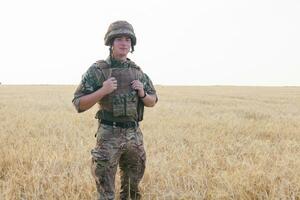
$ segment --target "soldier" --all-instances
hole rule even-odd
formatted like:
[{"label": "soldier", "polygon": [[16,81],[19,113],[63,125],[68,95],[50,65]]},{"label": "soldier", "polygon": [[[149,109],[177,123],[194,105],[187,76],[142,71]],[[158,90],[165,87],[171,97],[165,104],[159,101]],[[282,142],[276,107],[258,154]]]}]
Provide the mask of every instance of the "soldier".
[{"label": "soldier", "polygon": [[134,62],[127,58],[128,53],[133,51],[136,44],[136,37],[132,25],[125,21],[116,21],[110,25],[104,39],[105,45],[109,47],[110,56],[105,60],[101,60],[94,63],[83,76],[80,84],[75,92],[72,102],[79,113],[87,110],[97,103],[100,105],[96,117],[100,121],[96,135],[97,140],[95,148],[91,150],[92,158],[91,170],[94,177],[99,195],[100,200],[114,199],[115,195],[115,175],[119,164],[121,179],[121,186],[120,199],[140,199],[141,197],[138,186],[144,174],[146,157],[143,142],[143,135],[139,127],[139,123],[143,118],[143,112],[144,106],[149,107],[153,107],[158,100],[155,89],[150,79]]}]

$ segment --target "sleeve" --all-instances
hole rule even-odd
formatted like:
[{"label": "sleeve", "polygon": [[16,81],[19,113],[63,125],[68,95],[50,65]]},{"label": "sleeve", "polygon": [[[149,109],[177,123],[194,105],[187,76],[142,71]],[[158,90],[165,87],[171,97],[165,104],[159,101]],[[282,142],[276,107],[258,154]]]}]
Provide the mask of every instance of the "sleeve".
[{"label": "sleeve", "polygon": [[143,73],[142,82],[144,85],[144,89],[147,94],[151,95],[155,95],[156,97],[156,102],[158,101],[158,97],[157,96],[156,91],[151,80],[147,74]]},{"label": "sleeve", "polygon": [[74,98],[73,98],[72,102],[75,107],[75,108],[79,113],[84,111],[85,110],[80,110],[79,106],[80,102],[80,97],[84,96],[85,95],[90,94],[102,87],[103,79],[102,73],[100,69],[97,68],[95,64],[94,64],[82,75],[82,79],[76,90],[74,94]]}]

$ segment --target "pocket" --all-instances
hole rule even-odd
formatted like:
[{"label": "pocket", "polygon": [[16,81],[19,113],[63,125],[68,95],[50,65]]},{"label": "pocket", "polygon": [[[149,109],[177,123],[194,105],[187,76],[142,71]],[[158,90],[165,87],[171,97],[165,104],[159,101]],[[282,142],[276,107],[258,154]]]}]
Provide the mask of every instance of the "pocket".
[{"label": "pocket", "polygon": [[136,93],[127,93],[129,94],[125,94],[115,95],[112,100],[113,104],[113,116],[116,117],[126,116],[127,117],[136,117],[137,115],[137,103],[138,99],[137,98]]},{"label": "pocket", "polygon": [[136,135],[137,137],[137,141],[138,145],[143,145],[143,135],[140,129],[141,128],[137,128]]},{"label": "pocket", "polygon": [[143,135],[140,129],[141,128],[130,128],[132,129],[128,129],[128,131],[126,135],[128,141],[132,141],[130,142],[136,145],[139,146],[143,145]]},{"label": "pocket", "polygon": [[131,97],[129,96],[126,101],[127,102],[126,105],[126,115],[130,117],[134,117],[137,116],[137,99],[135,97]]},{"label": "pocket", "polygon": [[99,144],[100,144],[104,141],[106,141],[110,139],[112,137],[113,127],[109,125],[101,124],[100,125],[96,134],[97,142]]},{"label": "pocket", "polygon": [[126,105],[125,99],[123,95],[115,95],[115,97],[114,95],[112,99],[113,115],[114,117],[125,116],[126,113],[125,108],[125,103]]}]

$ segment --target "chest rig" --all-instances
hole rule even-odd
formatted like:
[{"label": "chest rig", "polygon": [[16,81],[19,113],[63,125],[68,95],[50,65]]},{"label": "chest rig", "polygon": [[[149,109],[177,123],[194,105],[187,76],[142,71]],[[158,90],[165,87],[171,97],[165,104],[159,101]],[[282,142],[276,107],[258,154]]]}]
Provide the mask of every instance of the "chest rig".
[{"label": "chest rig", "polygon": [[[117,89],[108,95],[104,97],[99,101],[100,109],[95,117],[99,119],[121,122],[126,121],[141,121],[143,117],[143,108],[142,101],[138,97],[137,91],[133,90],[131,87],[131,82],[134,80],[142,80],[142,76],[143,74],[140,68],[130,61],[119,65],[110,65],[107,61],[101,60],[97,62],[97,67],[101,70],[105,80],[111,77],[115,77],[117,81]],[[142,106],[142,112],[140,111]]]}]

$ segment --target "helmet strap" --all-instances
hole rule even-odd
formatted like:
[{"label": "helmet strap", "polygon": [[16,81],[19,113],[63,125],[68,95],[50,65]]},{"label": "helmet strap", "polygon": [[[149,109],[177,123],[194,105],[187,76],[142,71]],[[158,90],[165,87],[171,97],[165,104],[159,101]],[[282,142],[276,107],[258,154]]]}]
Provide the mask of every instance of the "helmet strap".
[{"label": "helmet strap", "polygon": [[110,45],[109,50],[109,55],[112,56],[112,45]]}]

